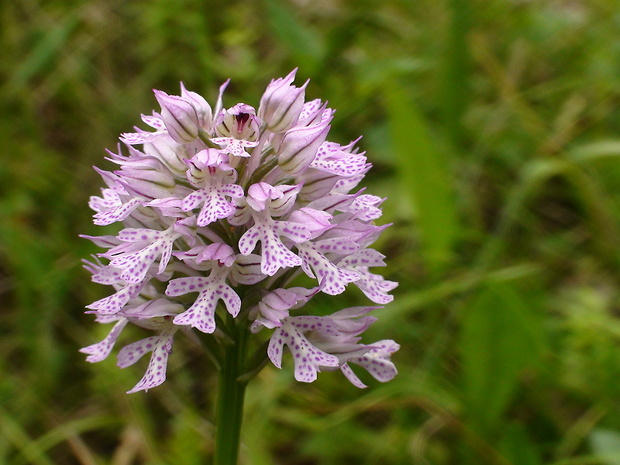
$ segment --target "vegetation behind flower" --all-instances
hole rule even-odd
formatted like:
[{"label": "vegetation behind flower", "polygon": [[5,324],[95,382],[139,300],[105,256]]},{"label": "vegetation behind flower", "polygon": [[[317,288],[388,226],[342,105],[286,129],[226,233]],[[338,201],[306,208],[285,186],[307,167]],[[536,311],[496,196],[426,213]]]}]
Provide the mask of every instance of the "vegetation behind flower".
[{"label": "vegetation behind flower", "polygon": [[[378,383],[362,370],[357,373],[372,389],[358,390],[337,373],[321,373],[311,385],[295,381],[293,360],[284,358],[282,369],[264,368],[248,387],[241,459],[250,464],[501,464],[614,463],[620,441],[618,324],[619,148],[617,1],[365,1],[317,2],[270,0],[244,3],[194,0],[144,2],[51,0],[3,4],[0,71],[2,158],[0,165],[0,288],[3,296],[0,317],[0,464],[199,463],[213,453],[211,398],[217,389],[211,363],[205,362],[203,348],[182,337],[176,337],[165,384],[146,393],[124,395],[143,376],[148,359],[120,371],[112,358],[89,365],[75,349],[105,338],[109,327],[94,324],[82,307],[109,295],[109,287],[91,283],[78,261],[102,250],[76,235],[118,234],[118,225],[94,226],[85,205],[102,184],[92,165],[111,172],[119,167],[102,159],[101,147],[114,148],[115,136],[137,124],[137,115],[155,108],[150,87],[177,94],[179,81],[215,102],[220,84],[231,77],[225,98],[228,107],[238,102],[256,103],[269,80],[299,66],[298,77],[311,78],[305,94],[327,100],[335,112],[328,139],[343,143],[358,138],[375,166],[363,182],[369,193],[384,198],[382,224],[393,223],[372,246],[386,255],[385,279],[399,282],[394,301],[376,313],[379,318],[364,334],[368,343],[389,336],[402,345],[392,358],[400,373],[389,383]],[[310,303],[322,316],[369,302],[353,283],[342,295],[315,294]],[[118,347],[154,335],[152,331],[128,324]]]}]

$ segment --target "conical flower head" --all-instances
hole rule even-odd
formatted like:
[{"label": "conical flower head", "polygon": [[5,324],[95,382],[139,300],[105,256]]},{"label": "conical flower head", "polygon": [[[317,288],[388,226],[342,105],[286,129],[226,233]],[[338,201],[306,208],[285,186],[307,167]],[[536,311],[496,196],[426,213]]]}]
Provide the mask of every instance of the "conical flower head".
[{"label": "conical flower head", "polygon": [[383,255],[370,247],[385,227],[376,225],[384,199],[356,189],[371,166],[352,142],[344,145],[328,140],[333,111],[318,99],[305,102],[306,85],[294,87],[295,71],[270,83],[262,97],[258,111],[245,102],[226,108],[223,102],[228,80],[221,86],[213,108],[202,95],[181,86],[181,96],[154,91],[162,111],[141,118],[153,131],[141,130],[120,135],[124,148],[108,157],[121,167],[112,173],[97,169],[106,183],[100,196],[90,197],[95,224],[108,226],[119,223],[116,235],[84,236],[104,250],[85,264],[94,282],[113,287],[109,295],[86,306],[99,323],[114,325],[105,340],[82,349],[90,363],[104,360],[123,339],[126,327],[135,325],[154,333],[129,344],[118,352],[118,365],[122,368],[138,363],[147,353],[151,356],[144,376],[129,393],[150,389],[164,382],[174,337],[180,335],[207,338],[209,347],[228,344],[226,325],[232,321],[236,331],[248,331],[248,337],[270,338],[262,357],[280,368],[287,352],[293,354],[296,380],[311,383],[321,371],[340,370],[356,387],[365,386],[350,365],[365,368],[371,376],[384,383],[397,374],[390,357],[399,347],[390,339],[367,345],[361,342],[362,334],[376,319],[368,314],[379,307],[354,307],[329,315],[313,315],[313,299],[317,294],[337,295],[354,285],[375,304],[387,304],[396,285],[373,271],[385,265]]}]

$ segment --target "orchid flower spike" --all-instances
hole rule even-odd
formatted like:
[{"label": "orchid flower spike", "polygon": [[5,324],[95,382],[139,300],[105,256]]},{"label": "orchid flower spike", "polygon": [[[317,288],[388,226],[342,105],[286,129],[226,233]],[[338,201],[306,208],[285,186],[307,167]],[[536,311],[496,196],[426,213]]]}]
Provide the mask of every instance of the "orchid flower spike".
[{"label": "orchid flower spike", "polygon": [[[118,364],[122,369],[151,354],[145,376],[128,392],[146,391],[163,383],[175,336],[212,338],[210,346],[226,343],[226,324],[235,324],[257,340],[271,338],[263,346],[263,359],[280,368],[287,353],[292,354],[295,378],[303,383],[315,380],[319,372],[338,370],[357,387],[366,387],[350,365],[365,369],[380,382],[390,381],[398,372],[389,357],[400,348],[392,339],[362,344],[362,333],[377,319],[369,313],[390,302],[397,283],[385,279],[373,269],[385,266],[384,256],[370,246],[386,227],[377,225],[384,199],[355,190],[371,166],[363,152],[355,148],[356,141],[343,145],[328,140],[333,111],[319,100],[305,101],[307,82],[298,87],[293,84],[297,70],[269,83],[257,109],[243,102],[227,108],[223,104],[224,84],[214,105],[181,84],[181,96],[154,90],[160,111],[141,119],[154,130],[125,133],[119,138],[125,147],[108,156],[119,168],[113,172],[98,170],[106,184],[100,196],[90,197],[96,225],[118,224],[117,235],[85,236],[103,249],[92,261],[85,262],[94,282],[112,287],[111,294],[87,306],[99,323],[113,325],[108,337],[83,349],[89,362],[99,362],[108,357],[128,326],[137,325],[153,334],[124,346],[118,353]],[[376,306],[347,308],[330,315],[312,314],[312,299],[319,294],[338,295],[354,285]]]}]

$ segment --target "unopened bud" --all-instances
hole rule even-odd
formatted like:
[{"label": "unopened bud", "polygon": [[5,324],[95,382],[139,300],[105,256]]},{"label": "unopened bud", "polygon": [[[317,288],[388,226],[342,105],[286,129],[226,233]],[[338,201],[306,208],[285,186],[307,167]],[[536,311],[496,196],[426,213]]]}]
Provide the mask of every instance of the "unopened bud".
[{"label": "unopened bud", "polygon": [[319,236],[332,227],[330,220],[334,217],[330,213],[312,208],[306,207],[301,208],[293,211],[288,219],[293,222],[301,223],[312,233],[312,237],[315,238]]},{"label": "unopened bud", "polygon": [[145,142],[143,145],[143,149],[145,154],[156,158],[163,162],[172,172],[178,175],[184,173],[186,166],[184,159],[188,158],[189,154],[187,150],[183,145],[176,142],[171,137],[161,137],[152,142]]},{"label": "unopened bud", "polygon": [[198,114],[195,107],[187,99],[177,96],[172,96],[162,91],[154,90],[155,96],[161,107],[161,114],[163,121],[170,136],[176,141],[180,143],[186,143],[191,142],[198,137],[200,126]]},{"label": "unopened bud", "polygon": [[330,128],[328,124],[321,123],[307,127],[297,127],[286,132],[283,138],[278,151],[278,164],[282,170],[294,176],[300,174],[308,168],[316,156],[317,151],[320,146],[325,140]]},{"label": "unopened bud", "polygon": [[213,123],[213,118],[211,106],[208,103],[203,97],[196,93],[186,89],[183,83],[181,83],[181,97],[185,99],[191,103],[195,109],[198,117],[200,127],[209,132]]},{"label": "unopened bud", "polygon": [[272,186],[265,182],[260,182],[250,186],[247,193],[246,201],[251,208],[256,211],[262,211],[268,208],[271,216],[280,216],[286,213],[291,208],[295,201],[297,195],[301,188],[301,185],[288,185]]},{"label": "unopened bud", "polygon": [[166,166],[159,160],[153,157],[147,157],[131,162],[123,162],[120,172],[115,172],[121,177],[123,184],[127,189],[147,198],[162,198],[169,197],[175,186],[175,181],[174,176]]},{"label": "unopened bud", "polygon": [[305,90],[308,82],[299,88],[292,85],[297,70],[293,70],[287,77],[273,80],[267,88],[261,99],[258,114],[259,118],[263,121],[272,132],[284,132],[298,121],[300,115],[304,104]]},{"label": "unopened bud", "polygon": [[299,200],[303,202],[309,202],[323,197],[329,195],[340,178],[340,176],[336,174],[323,171],[310,169],[302,174],[303,180],[303,187],[299,195]]}]

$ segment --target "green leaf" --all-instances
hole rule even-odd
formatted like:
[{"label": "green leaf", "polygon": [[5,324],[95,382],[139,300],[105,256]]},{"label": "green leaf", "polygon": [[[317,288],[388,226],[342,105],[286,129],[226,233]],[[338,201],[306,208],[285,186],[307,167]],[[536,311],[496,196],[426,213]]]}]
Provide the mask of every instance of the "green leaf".
[{"label": "green leaf", "polygon": [[421,238],[423,258],[431,271],[439,271],[449,263],[452,257],[452,248],[457,235],[458,227],[455,200],[452,190],[452,181],[448,163],[433,142],[425,120],[415,105],[397,82],[388,82],[384,90],[386,109],[388,114],[392,146],[397,170],[400,176],[401,192],[409,198],[415,211],[417,226]]},{"label": "green leaf", "polygon": [[60,55],[72,32],[80,24],[79,11],[77,9],[68,14],[57,24],[53,27],[48,29],[41,36],[33,47],[31,52],[24,57],[19,66],[15,69],[9,84],[10,89],[21,87],[33,77],[48,68],[50,63]]},{"label": "green leaf", "polygon": [[620,157],[620,140],[609,139],[611,140],[604,140],[588,143],[572,148],[568,153],[568,158],[573,161],[578,163],[598,160],[608,158],[615,158]]},{"label": "green leaf", "polygon": [[474,429],[487,432],[494,428],[513,397],[517,387],[519,375],[524,368],[538,364],[543,348],[544,342],[539,321],[511,283],[489,283],[465,312],[460,335],[460,344],[462,359],[462,371],[466,411]]}]

